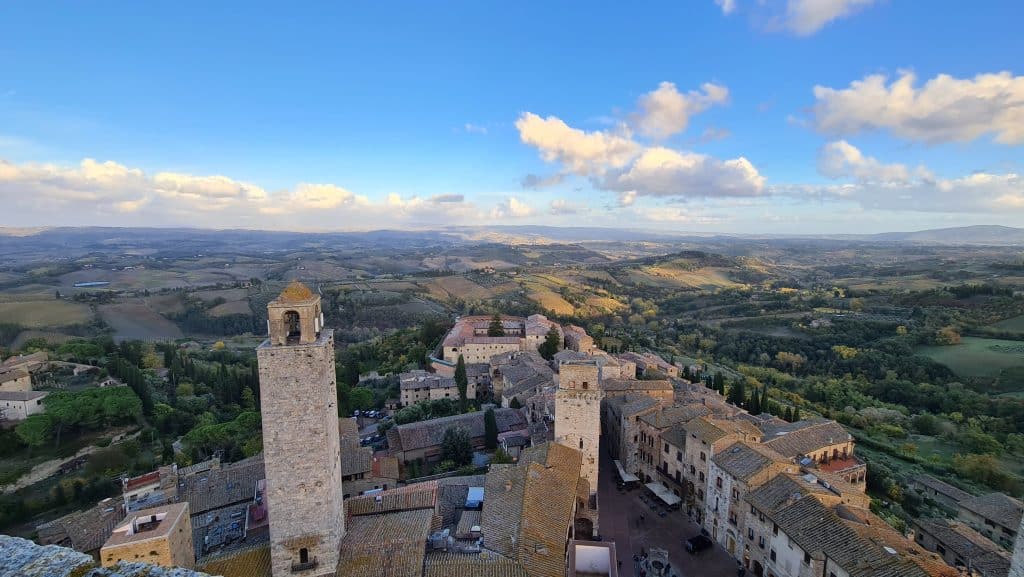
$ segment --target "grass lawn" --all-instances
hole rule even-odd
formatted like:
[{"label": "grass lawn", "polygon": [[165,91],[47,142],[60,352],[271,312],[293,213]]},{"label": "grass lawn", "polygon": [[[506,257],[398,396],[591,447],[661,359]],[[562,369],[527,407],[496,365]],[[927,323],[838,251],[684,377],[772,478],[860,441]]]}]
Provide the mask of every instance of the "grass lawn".
[{"label": "grass lawn", "polygon": [[967,377],[995,377],[1005,369],[1024,365],[1024,342],[1019,341],[973,337],[963,337],[961,344],[950,346],[932,346],[919,348],[916,352],[947,366],[960,376]]}]

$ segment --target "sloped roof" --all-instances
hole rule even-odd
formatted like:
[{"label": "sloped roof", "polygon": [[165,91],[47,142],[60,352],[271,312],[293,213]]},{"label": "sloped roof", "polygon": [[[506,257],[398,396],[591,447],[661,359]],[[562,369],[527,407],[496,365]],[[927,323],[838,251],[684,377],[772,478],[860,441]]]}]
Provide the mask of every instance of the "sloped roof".
[{"label": "sloped roof", "polygon": [[743,442],[737,442],[712,456],[712,461],[720,468],[734,478],[745,481],[773,463],[786,462],[785,458],[770,449],[759,444],[750,444]]},{"label": "sloped roof", "polygon": [[239,550],[233,550],[221,556],[205,559],[202,565],[198,566],[198,570],[208,574],[223,577],[271,577],[271,561],[269,544],[263,543],[257,546]]},{"label": "sloped roof", "polygon": [[376,494],[352,497],[345,501],[345,510],[347,515],[351,516],[374,515],[398,511],[409,511],[427,509],[433,511],[437,508],[438,486],[437,480],[422,483],[418,483],[384,491]]},{"label": "sloped roof", "polygon": [[0,391],[0,401],[16,401],[25,402],[34,400],[45,397],[48,393],[44,391]]},{"label": "sloped roof", "polygon": [[257,481],[265,478],[264,458],[260,454],[234,463],[223,465],[218,469],[205,470],[184,477],[179,473],[179,494],[182,501],[187,501],[190,505],[191,514],[195,515],[210,510],[252,499]]},{"label": "sloped roof", "polygon": [[969,493],[929,475],[918,475],[912,481],[917,484],[931,489],[940,494],[945,495],[957,502],[963,501],[973,496]]},{"label": "sloped roof", "polygon": [[293,280],[280,294],[275,301],[282,303],[301,303],[315,299],[316,295],[305,285],[297,280]]},{"label": "sloped roof", "polygon": [[819,420],[809,421],[809,425],[792,430],[786,430],[780,427],[765,427],[765,444],[784,456],[790,458],[809,454],[826,447],[852,440],[851,436],[842,425],[833,420]]},{"label": "sloped roof", "polygon": [[351,517],[346,524],[346,532],[341,545],[341,553],[336,573],[337,577],[419,577],[423,574],[426,543],[433,518],[433,511],[428,509]]},{"label": "sloped roof", "polygon": [[764,513],[769,513],[783,506],[791,500],[808,496],[821,499],[837,500],[838,496],[816,482],[810,482],[795,474],[783,473],[775,476],[766,483],[748,493],[745,499],[760,511]]},{"label": "sloped roof", "polygon": [[673,391],[673,386],[671,382],[667,380],[648,380],[609,378],[601,381],[601,388],[606,391],[614,392],[623,391]]},{"label": "sloped roof", "polygon": [[1010,562],[1010,555],[993,542],[965,524],[941,518],[922,518],[915,521],[921,530],[931,535],[946,548],[952,551],[966,562],[970,562],[972,567],[976,567],[980,562],[987,570],[986,577],[993,577],[998,574],[1004,576],[1008,573]]},{"label": "sloped roof", "polygon": [[517,543],[517,558],[525,567],[530,577],[561,577],[565,572],[565,548],[568,529],[573,523],[573,509],[575,502],[575,491],[570,489],[575,487],[579,479],[582,456],[579,451],[556,443],[548,443],[546,447],[546,461],[542,463],[529,463],[527,472],[520,537]]},{"label": "sloped roof", "polygon": [[688,432],[695,435],[700,439],[709,443],[713,443],[727,436],[734,434],[759,438],[763,433],[756,427],[747,421],[739,419],[729,420],[703,416],[690,421],[685,425]]},{"label": "sloped roof", "polygon": [[[453,427],[463,427],[468,431],[471,437],[481,437],[485,436],[484,414],[483,410],[469,413],[399,425],[388,431],[388,439],[391,444],[392,437],[398,440],[398,446],[391,445],[396,450],[409,451],[438,445],[442,443],[445,431]],[[509,431],[527,428],[527,422],[525,417],[519,410],[504,408],[494,409],[499,434]]]},{"label": "sloped roof", "polygon": [[689,422],[699,417],[710,414],[711,410],[706,406],[702,404],[691,404],[668,407],[661,410],[640,416],[641,421],[660,429],[668,427],[672,425]]},{"label": "sloped roof", "polygon": [[521,564],[510,559],[493,552],[484,550],[477,554],[434,552],[428,553],[425,562],[424,577],[528,577],[527,573]]},{"label": "sloped roof", "polygon": [[959,502],[959,507],[1014,531],[1018,530],[1024,509],[1024,505],[1018,500],[1001,493],[991,493],[983,495],[972,497]]},{"label": "sloped roof", "polygon": [[30,376],[30,373],[26,370],[22,368],[14,368],[0,371],[0,383],[5,383],[25,378]]}]

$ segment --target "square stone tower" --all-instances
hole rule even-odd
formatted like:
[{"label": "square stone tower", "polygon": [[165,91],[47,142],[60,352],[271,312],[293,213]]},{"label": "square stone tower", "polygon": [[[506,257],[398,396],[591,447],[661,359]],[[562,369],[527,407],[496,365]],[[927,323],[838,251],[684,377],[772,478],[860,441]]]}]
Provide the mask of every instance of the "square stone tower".
[{"label": "square stone tower", "polygon": [[589,487],[589,498],[585,507],[578,507],[579,514],[590,518],[595,535],[597,530],[596,499],[598,485],[599,445],[601,427],[600,420],[602,393],[600,386],[600,367],[597,360],[588,360],[563,362],[559,368],[558,385],[555,397],[555,417],[554,432],[555,442],[580,451],[582,455],[581,478]]},{"label": "square stone tower", "polygon": [[337,409],[333,332],[324,328],[319,296],[300,283],[293,282],[268,307],[269,338],[257,348],[260,382],[263,442],[267,486],[266,495],[270,525],[272,577],[316,577],[335,574],[344,530],[343,496]]}]

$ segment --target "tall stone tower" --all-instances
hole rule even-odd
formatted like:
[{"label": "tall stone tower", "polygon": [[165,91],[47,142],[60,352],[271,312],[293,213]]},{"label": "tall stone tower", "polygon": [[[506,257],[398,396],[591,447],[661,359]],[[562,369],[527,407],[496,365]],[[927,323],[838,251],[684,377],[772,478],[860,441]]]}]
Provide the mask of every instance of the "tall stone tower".
[{"label": "tall stone tower", "polygon": [[272,577],[316,577],[335,574],[344,530],[343,498],[336,393],[333,332],[323,328],[320,298],[301,283],[293,282],[268,307],[269,338],[257,348],[260,382],[263,442],[267,487],[266,495],[270,524]]},{"label": "tall stone tower", "polygon": [[562,363],[559,369],[559,382],[555,397],[555,419],[554,432],[555,442],[579,450],[582,454],[581,477],[589,489],[588,500],[584,507],[578,507],[579,514],[590,519],[595,535],[597,531],[596,498],[598,479],[601,399],[603,395],[600,386],[600,367],[596,360],[576,360]]}]

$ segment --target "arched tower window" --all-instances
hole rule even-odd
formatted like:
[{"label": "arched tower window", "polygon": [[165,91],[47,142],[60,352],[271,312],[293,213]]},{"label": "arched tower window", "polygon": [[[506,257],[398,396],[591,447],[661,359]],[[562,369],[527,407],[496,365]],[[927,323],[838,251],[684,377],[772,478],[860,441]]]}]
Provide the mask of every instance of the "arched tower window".
[{"label": "arched tower window", "polygon": [[288,311],[284,313],[284,324],[287,336],[287,340],[290,342],[299,342],[301,335],[300,315],[295,311]]}]

